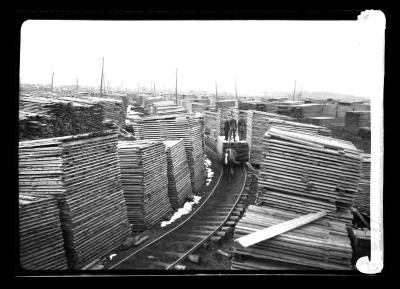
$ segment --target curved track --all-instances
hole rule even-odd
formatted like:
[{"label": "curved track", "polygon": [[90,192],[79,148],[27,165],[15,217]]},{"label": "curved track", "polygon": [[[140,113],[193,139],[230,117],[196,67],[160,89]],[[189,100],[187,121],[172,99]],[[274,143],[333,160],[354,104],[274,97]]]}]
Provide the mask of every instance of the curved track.
[{"label": "curved track", "polygon": [[[243,193],[245,187],[247,176],[246,167],[234,167],[235,175],[234,179],[230,179],[223,175],[222,168],[220,171],[217,182],[208,196],[190,217],[180,224],[141,248],[132,253],[109,268],[110,269],[137,269],[158,270],[173,269],[180,263],[190,254],[215,235],[224,233],[219,231],[229,218],[236,207]],[[209,148],[207,149],[212,152]]]}]

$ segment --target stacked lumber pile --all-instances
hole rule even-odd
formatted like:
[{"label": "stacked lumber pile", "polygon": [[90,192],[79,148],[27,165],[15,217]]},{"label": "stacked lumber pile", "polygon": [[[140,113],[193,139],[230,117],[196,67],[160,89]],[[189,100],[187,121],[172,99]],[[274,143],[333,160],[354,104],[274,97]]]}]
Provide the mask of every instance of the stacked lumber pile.
[{"label": "stacked lumber pile", "polygon": [[340,126],[344,124],[344,119],[339,118],[331,116],[321,116],[319,117],[307,117],[305,120],[307,123],[320,126],[324,126],[328,127],[333,126]]},{"label": "stacked lumber pile", "polygon": [[104,129],[103,123],[104,117],[103,108],[97,103],[78,98],[62,97],[56,99],[52,99],[41,97],[21,97],[20,102],[20,116],[19,131],[21,140],[32,139],[38,139],[48,137],[55,137],[99,131]]},{"label": "stacked lumber pile", "polygon": [[241,110],[254,110],[267,112],[267,104],[262,102],[256,101],[240,101],[238,107]]},{"label": "stacked lumber pile", "polygon": [[156,140],[161,140],[178,139],[183,138],[185,146],[185,151],[187,160],[189,167],[193,191],[194,189],[204,182],[202,175],[205,171],[204,162],[204,153],[202,146],[203,136],[201,132],[201,125],[197,119],[187,114],[180,114],[176,115],[171,115],[147,117],[142,119],[143,129],[142,131],[143,139]]},{"label": "stacked lumber pile", "polygon": [[323,104],[313,103],[303,103],[305,104],[290,105],[289,108],[289,116],[290,116],[297,119],[303,119],[309,117],[318,116],[322,116],[323,114],[323,108],[324,108]]},{"label": "stacked lumber pile", "polygon": [[343,102],[339,102],[337,103],[336,112],[336,116],[339,117],[345,118],[345,116],[347,112],[360,111],[370,111],[370,106],[369,104],[359,103]]},{"label": "stacked lumber pile", "polygon": [[[233,257],[231,264],[231,269],[254,270],[313,270],[317,269],[330,270],[351,270],[352,249],[350,240],[347,235],[346,226],[340,223],[330,221],[323,217],[323,218],[279,235],[244,248],[235,242],[233,252]],[[284,210],[267,207],[262,207],[249,205],[243,216],[237,224],[235,228],[234,237],[236,239],[243,236],[301,216],[303,215]]]},{"label": "stacked lumber pile", "polygon": [[118,141],[118,151],[119,163],[121,171],[121,181],[125,199],[128,219],[132,226],[132,231],[143,231],[152,226],[158,222],[171,212],[171,206],[168,195],[167,159],[165,151],[165,145],[159,141],[144,141]]},{"label": "stacked lumber pile", "polygon": [[353,227],[349,227],[348,230],[350,237],[352,241],[353,251],[353,263],[356,263],[360,257],[361,258],[367,255],[370,259],[371,257],[371,231],[365,228],[361,229],[357,229]]},{"label": "stacked lumber pile", "polygon": [[209,105],[207,104],[202,103],[198,103],[194,102],[193,104],[192,102],[192,112],[204,112],[208,110]]},{"label": "stacked lumber pile", "polygon": [[105,94],[104,97],[108,99],[114,99],[120,101],[121,101],[122,108],[123,114],[124,112],[124,117],[126,117],[126,115],[128,104],[128,96],[127,94],[111,93],[109,94]]},{"label": "stacked lumber pile", "polygon": [[205,129],[205,133],[207,134],[211,132],[209,131],[212,129],[218,130],[217,134],[220,135],[220,113],[216,112],[206,111],[204,114]]},{"label": "stacked lumber pile", "polygon": [[59,212],[57,205],[57,199],[53,197],[40,197],[21,194],[19,196],[19,231],[20,253],[20,263],[23,268],[27,270],[58,270],[67,269],[67,260],[65,255],[64,244],[61,227]]},{"label": "stacked lumber pile", "polygon": [[354,109],[354,111],[370,111],[370,104],[366,103],[353,103],[352,105]]},{"label": "stacked lumber pile", "polygon": [[49,98],[38,96],[23,96],[21,95],[19,99],[19,110],[32,113],[41,113],[46,114],[46,111],[47,113],[46,107],[50,102]]},{"label": "stacked lumber pile", "polygon": [[205,137],[205,118],[204,114],[205,113],[195,112],[191,114],[191,117],[197,120],[200,126],[200,136],[202,140],[202,150],[204,153]]},{"label": "stacked lumber pile", "polygon": [[133,114],[138,116],[142,116],[144,115],[144,111],[143,107],[139,104],[135,102],[131,103],[133,104],[128,105],[127,112],[127,117],[128,117]]},{"label": "stacked lumber pile", "polygon": [[193,149],[192,153],[193,157],[194,179],[193,186],[194,192],[198,192],[201,186],[205,183],[206,177],[206,170],[204,160],[205,162],[204,147],[204,134],[202,131],[201,119],[196,117],[192,116],[190,120],[192,145]]},{"label": "stacked lumber pile", "polygon": [[127,219],[125,202],[121,186],[120,173],[117,152],[117,135],[106,133],[87,134],[31,141],[19,142],[19,193],[40,196],[57,195],[59,202],[60,215],[63,231],[68,267],[72,269],[78,269],[118,247],[130,233],[129,223]]},{"label": "stacked lumber pile", "polygon": [[266,110],[265,110],[266,112],[278,114],[279,106],[278,102],[270,101],[266,103]]},{"label": "stacked lumber pile", "polygon": [[164,98],[160,96],[154,97],[150,97],[148,96],[144,98],[143,99],[144,104],[143,102],[144,111],[149,114],[151,114],[152,106],[153,103],[156,102],[160,101],[164,101]]},{"label": "stacked lumber pile", "polygon": [[51,117],[45,114],[28,112],[23,111],[19,110],[19,140],[29,139],[33,139],[51,137],[53,134],[52,128],[49,124],[51,119]]},{"label": "stacked lumber pile", "polygon": [[357,130],[361,127],[369,127],[371,126],[370,119],[370,111],[354,111],[352,112],[346,112],[345,119],[345,128],[353,130]]},{"label": "stacked lumber pile", "polygon": [[72,127],[72,134],[78,134],[90,132],[100,131],[104,129],[103,123],[104,121],[104,107],[98,101],[90,99],[85,98],[71,97],[59,97],[58,100],[63,101],[70,104],[71,112],[69,113],[73,116],[71,117]]},{"label": "stacked lumber pile", "polygon": [[133,118],[128,118],[127,122],[133,127],[134,133],[133,132],[134,137],[138,140],[142,140],[144,138],[143,135],[143,128],[144,126],[142,117],[137,117]]},{"label": "stacked lumber pile", "polygon": [[249,158],[249,147],[247,142],[245,141],[239,141],[235,142],[231,141],[232,142],[225,141],[224,136],[218,136],[217,145],[217,147],[216,147],[219,157],[223,158],[225,150],[229,148],[233,149],[236,151],[237,161],[242,162],[248,162]]},{"label": "stacked lumber pile", "polygon": [[85,98],[97,103],[101,105],[103,109],[104,113],[104,118],[107,119],[111,120],[115,122],[120,125],[124,125],[125,121],[126,106],[125,108],[122,101],[122,100],[115,99],[102,97],[85,97]]},{"label": "stacked lumber pile", "polygon": [[164,141],[166,148],[167,162],[168,190],[168,194],[171,205],[173,209],[176,209],[183,205],[187,198],[192,192],[190,176],[189,168],[186,159],[183,139],[178,140],[172,140]]},{"label": "stacked lumber pile", "polygon": [[235,108],[237,103],[237,100],[218,100],[217,102],[216,100],[215,106],[219,109],[224,109]]},{"label": "stacked lumber pile", "polygon": [[364,213],[369,216],[370,214],[370,185],[371,163],[371,155],[366,153],[362,153],[361,156],[362,161],[361,162],[361,176],[359,184],[359,190],[355,196],[354,204],[358,208],[360,212]]},{"label": "stacked lumber pile", "polygon": [[159,108],[161,113],[163,109],[163,108],[167,107],[167,108],[171,107],[175,107],[177,106],[174,101],[156,101],[152,103],[152,111],[154,115],[156,115],[158,114],[158,110]]},{"label": "stacked lumber pile", "polygon": [[307,124],[291,121],[292,119],[288,117],[267,113],[255,111],[248,111],[247,120],[246,122],[247,126],[247,131],[246,140],[248,141],[250,149],[250,163],[256,164],[260,164],[262,159],[263,145],[263,138],[265,133],[272,127],[277,127],[282,128],[287,130],[305,132],[314,134],[325,135],[329,135],[331,134],[330,130],[325,127]]},{"label": "stacked lumber pile", "polygon": [[360,127],[358,131],[358,135],[362,138],[366,139],[369,138],[370,140],[371,136],[371,128],[369,127]]},{"label": "stacked lumber pile", "polygon": [[187,113],[187,109],[181,106],[177,106],[175,105],[173,106],[165,107],[161,107],[157,109],[157,115],[168,115],[172,114]]},{"label": "stacked lumber pile", "polygon": [[259,180],[260,199],[265,205],[275,208],[306,214],[323,210],[328,212],[326,218],[349,224],[352,222],[352,214],[350,208],[353,204],[355,195],[358,191],[361,165],[360,153],[352,143],[328,137],[289,131],[272,127],[265,135],[263,145],[264,150]]}]

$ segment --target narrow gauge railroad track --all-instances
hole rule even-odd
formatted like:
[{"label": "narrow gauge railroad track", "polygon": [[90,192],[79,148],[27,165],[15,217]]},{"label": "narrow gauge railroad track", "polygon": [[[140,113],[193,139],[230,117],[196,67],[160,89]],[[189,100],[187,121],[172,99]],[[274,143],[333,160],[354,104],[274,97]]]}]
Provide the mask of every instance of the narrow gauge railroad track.
[{"label": "narrow gauge railroad track", "polygon": [[[234,179],[229,179],[224,176],[222,168],[215,186],[207,198],[188,219],[148,244],[132,253],[115,264],[109,267],[109,269],[139,270],[143,269],[148,270],[165,270],[173,269],[187,257],[218,232],[227,221],[239,202],[242,196],[245,187],[247,176],[246,168],[242,165],[234,168]],[[214,152],[206,146],[209,151]],[[214,162],[218,158],[213,158]]]}]

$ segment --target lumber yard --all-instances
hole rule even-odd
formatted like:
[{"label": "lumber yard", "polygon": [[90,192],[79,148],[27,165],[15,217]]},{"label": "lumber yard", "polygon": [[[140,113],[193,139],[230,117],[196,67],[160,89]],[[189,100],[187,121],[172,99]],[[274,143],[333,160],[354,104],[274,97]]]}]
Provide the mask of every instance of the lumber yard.
[{"label": "lumber yard", "polygon": [[228,96],[191,92],[170,93],[163,91],[102,91],[79,89],[66,91],[53,88],[51,93],[40,87],[21,87],[19,102],[18,184],[19,188],[19,263],[23,270],[85,271],[150,270],[354,270],[357,259],[370,254],[370,177],[371,173],[370,128],[370,105],[329,100],[315,101]]}]

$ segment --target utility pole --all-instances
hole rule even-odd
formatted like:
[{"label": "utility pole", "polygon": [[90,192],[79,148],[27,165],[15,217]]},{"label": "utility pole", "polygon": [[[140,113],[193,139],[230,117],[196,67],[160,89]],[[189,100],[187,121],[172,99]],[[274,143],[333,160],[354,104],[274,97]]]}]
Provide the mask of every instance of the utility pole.
[{"label": "utility pole", "polygon": [[156,91],[155,81],[154,83],[153,81],[154,89],[154,95],[157,96]]},{"label": "utility pole", "polygon": [[102,97],[103,91],[103,80],[104,74],[103,76],[104,68],[104,56],[102,59],[102,69],[101,76],[100,91],[100,97]]},{"label": "utility pole", "polygon": [[177,85],[178,81],[177,76],[178,69],[176,67],[176,84],[175,91],[176,105],[178,105],[178,101],[177,90]]},{"label": "utility pole", "polygon": [[52,76],[51,87],[51,92],[53,92],[53,84],[54,72],[52,72]]},{"label": "utility pole", "polygon": [[295,98],[296,84],[296,79],[295,81],[294,89],[293,96],[293,102]]},{"label": "utility pole", "polygon": [[238,100],[237,92],[237,88],[236,79],[235,80],[235,91],[236,99]]},{"label": "utility pole", "polygon": [[76,79],[76,91],[80,90],[79,89],[79,81],[80,80]]},{"label": "utility pole", "polygon": [[217,89],[217,82],[215,79],[215,83],[216,95],[216,103],[217,101],[218,96]]}]

